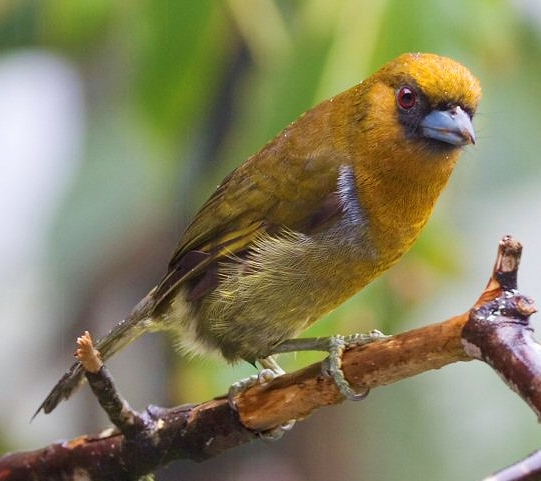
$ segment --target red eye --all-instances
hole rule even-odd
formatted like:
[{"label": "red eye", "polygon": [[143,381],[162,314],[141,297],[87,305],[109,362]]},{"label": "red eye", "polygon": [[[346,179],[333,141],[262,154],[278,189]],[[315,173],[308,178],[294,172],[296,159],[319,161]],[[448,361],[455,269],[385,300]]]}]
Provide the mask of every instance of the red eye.
[{"label": "red eye", "polygon": [[417,98],[416,94],[412,88],[408,86],[402,86],[398,91],[396,95],[398,105],[404,110],[408,110],[412,108],[416,105]]}]

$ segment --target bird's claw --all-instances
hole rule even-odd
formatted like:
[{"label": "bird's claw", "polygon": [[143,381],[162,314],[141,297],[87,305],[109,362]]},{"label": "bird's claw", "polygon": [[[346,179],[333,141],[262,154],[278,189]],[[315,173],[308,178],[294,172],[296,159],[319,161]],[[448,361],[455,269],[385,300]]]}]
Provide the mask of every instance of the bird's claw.
[{"label": "bird's claw", "polygon": [[282,424],[272,429],[265,431],[258,432],[257,435],[262,439],[268,441],[273,441],[278,440],[282,437],[285,432],[290,430],[294,427],[296,423],[296,419],[293,419],[284,424]]},{"label": "bird's claw", "polygon": [[378,340],[382,340],[391,337],[384,334],[377,330],[371,330],[368,334],[360,333],[345,336],[337,335],[330,337],[329,348],[329,357],[324,361],[322,370],[324,375],[332,377],[341,394],[347,399],[353,401],[359,401],[364,399],[368,394],[371,389],[367,388],[362,392],[358,392],[353,389],[345,377],[342,367],[342,357],[344,352],[348,349],[352,347],[371,343]]},{"label": "bird's claw", "polygon": [[[230,386],[227,397],[229,406],[236,411],[238,410],[235,399],[238,394],[255,385],[263,385],[268,383],[278,376],[284,373],[283,372],[278,365],[279,371],[268,368],[262,369],[259,373],[244,379],[237,381]],[[283,436],[284,432],[292,429],[297,421],[291,420],[286,423],[266,431],[262,431],[257,433],[260,438],[266,440],[278,440]]]},{"label": "bird's claw", "polygon": [[235,382],[230,386],[227,397],[229,406],[234,410],[237,411],[237,405],[236,407],[235,397],[242,392],[253,386],[260,384],[261,385],[266,384],[273,380],[278,374],[271,369],[263,369],[258,373]]}]

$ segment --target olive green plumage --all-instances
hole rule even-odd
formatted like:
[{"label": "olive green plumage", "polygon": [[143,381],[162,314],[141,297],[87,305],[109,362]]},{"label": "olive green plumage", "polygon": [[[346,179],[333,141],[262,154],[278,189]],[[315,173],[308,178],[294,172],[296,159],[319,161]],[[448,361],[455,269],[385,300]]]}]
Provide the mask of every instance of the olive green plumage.
[{"label": "olive green plumage", "polygon": [[[407,251],[422,229],[450,175],[463,146],[475,142],[471,121],[481,94],[479,83],[465,67],[450,59],[429,54],[405,54],[390,62],[362,83],[310,109],[231,173],[202,207],[180,239],[165,277],[126,320],[97,346],[106,358],[144,331],[173,330],[183,350],[195,352],[217,351],[230,361],[242,359],[252,362],[272,354],[274,346],[296,335],[365,286],[394,263]],[[75,365],[53,390],[41,407],[48,413],[77,386],[81,369]]]}]

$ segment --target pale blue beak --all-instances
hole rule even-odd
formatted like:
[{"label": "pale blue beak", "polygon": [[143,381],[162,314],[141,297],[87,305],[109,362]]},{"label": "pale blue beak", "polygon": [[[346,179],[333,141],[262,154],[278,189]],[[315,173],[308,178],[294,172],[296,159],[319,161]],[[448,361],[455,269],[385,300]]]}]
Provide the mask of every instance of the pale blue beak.
[{"label": "pale blue beak", "polygon": [[425,137],[448,143],[457,146],[461,146],[469,144],[475,144],[475,135],[473,126],[469,115],[458,105],[447,110],[435,110],[425,116],[420,124],[422,133]]}]

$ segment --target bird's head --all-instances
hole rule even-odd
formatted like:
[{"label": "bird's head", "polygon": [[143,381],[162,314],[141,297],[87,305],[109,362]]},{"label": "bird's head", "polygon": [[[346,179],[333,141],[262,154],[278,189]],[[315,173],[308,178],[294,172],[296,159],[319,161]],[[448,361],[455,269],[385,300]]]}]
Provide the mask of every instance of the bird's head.
[{"label": "bird's head", "polygon": [[[478,80],[461,64],[451,59],[431,54],[403,54],[384,66],[370,78],[371,82],[367,93],[371,99],[370,103],[375,110],[385,110],[383,117],[388,116],[388,123],[394,123],[397,139],[402,138],[440,150],[452,150],[465,145],[475,143],[475,135],[472,123],[472,119],[481,96],[481,89]],[[389,117],[389,112],[395,113]]]}]

